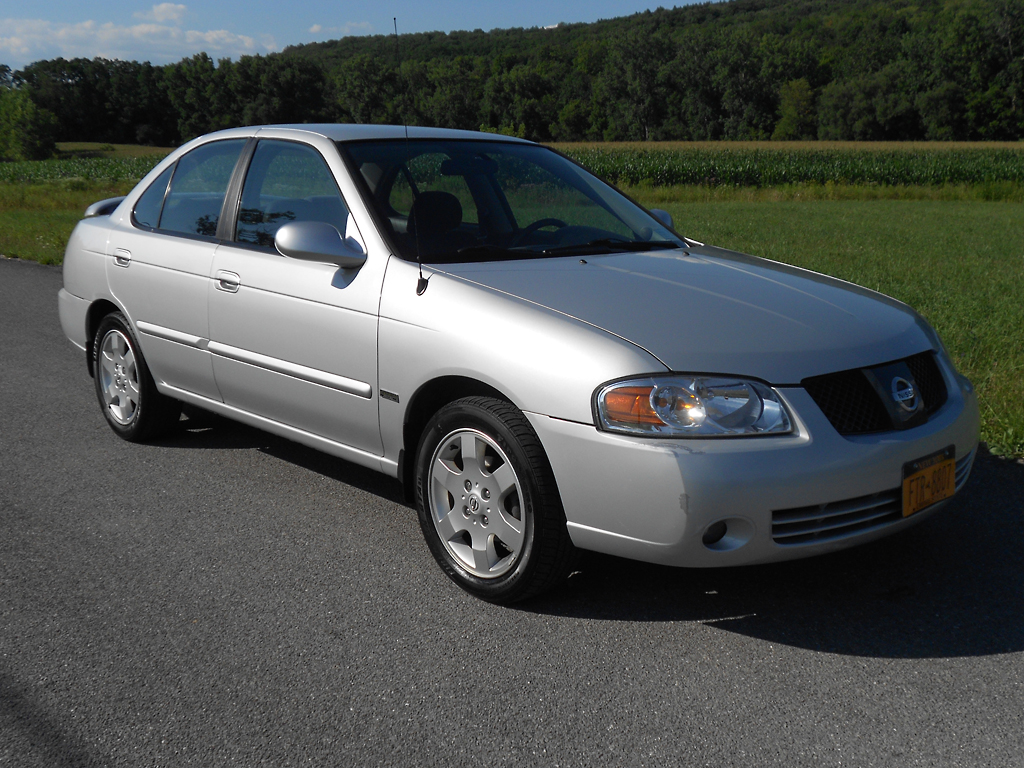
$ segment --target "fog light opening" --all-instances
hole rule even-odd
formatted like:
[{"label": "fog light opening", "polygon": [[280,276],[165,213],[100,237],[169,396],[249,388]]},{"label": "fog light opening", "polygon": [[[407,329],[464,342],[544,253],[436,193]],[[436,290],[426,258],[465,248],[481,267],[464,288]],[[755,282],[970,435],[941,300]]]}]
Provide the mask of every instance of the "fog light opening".
[{"label": "fog light opening", "polygon": [[728,527],[725,521],[718,521],[709,526],[703,534],[702,541],[705,546],[710,547],[722,540],[728,532]]},{"label": "fog light opening", "polygon": [[715,522],[706,528],[702,536],[702,543],[707,550],[720,553],[731,552],[744,546],[753,538],[755,531],[754,525],[747,519],[739,517],[730,517]]}]

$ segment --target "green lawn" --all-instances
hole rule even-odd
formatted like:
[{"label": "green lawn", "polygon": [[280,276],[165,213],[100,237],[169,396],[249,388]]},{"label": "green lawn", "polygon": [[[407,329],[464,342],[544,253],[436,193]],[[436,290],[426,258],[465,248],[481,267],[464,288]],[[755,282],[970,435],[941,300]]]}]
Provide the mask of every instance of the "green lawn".
[{"label": "green lawn", "polygon": [[37,261],[43,264],[60,264],[63,259],[63,251],[72,230],[81,216],[81,211],[6,211],[0,211],[0,255]]},{"label": "green lawn", "polygon": [[61,264],[68,238],[88,205],[100,199],[123,195],[135,185],[131,182],[103,184],[71,180],[64,182],[52,182],[36,184],[0,183],[0,255],[36,261],[46,264]]}]

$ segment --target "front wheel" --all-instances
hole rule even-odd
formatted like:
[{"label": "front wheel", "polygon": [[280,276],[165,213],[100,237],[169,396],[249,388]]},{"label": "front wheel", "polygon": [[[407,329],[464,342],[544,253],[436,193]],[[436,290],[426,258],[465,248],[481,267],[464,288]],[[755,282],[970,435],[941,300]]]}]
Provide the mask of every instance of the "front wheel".
[{"label": "front wheel", "polygon": [[421,526],[429,548],[442,569],[465,590],[491,602],[508,603],[529,598],[563,581],[576,557],[551,469],[537,436],[523,414],[508,402],[489,397],[472,397],[450,403],[435,414],[424,433],[417,452],[416,495]]},{"label": "front wheel", "polygon": [[105,417],[114,432],[127,441],[136,442],[155,437],[169,429],[180,419],[181,404],[177,401],[160,394],[156,388],[133,332],[123,314],[115,312],[103,317],[97,328],[92,345],[94,379],[97,396]]}]

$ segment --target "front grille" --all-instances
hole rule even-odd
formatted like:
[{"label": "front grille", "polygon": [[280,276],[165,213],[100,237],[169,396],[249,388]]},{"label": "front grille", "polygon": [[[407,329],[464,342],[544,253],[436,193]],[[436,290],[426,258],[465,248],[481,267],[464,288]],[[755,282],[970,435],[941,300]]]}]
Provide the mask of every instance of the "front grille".
[{"label": "front grille", "polygon": [[892,430],[892,423],[888,413],[873,387],[860,368],[806,379],[801,383],[831,423],[841,435],[860,434]]},{"label": "front grille", "polygon": [[[865,372],[872,368],[847,370],[805,379],[800,382],[838,433],[845,436],[888,431],[902,427],[887,408]],[[927,351],[896,362],[904,362],[911,374],[919,396],[923,403],[924,412],[928,418],[946,402],[948,395],[943,377],[933,352]]]},{"label": "front grille", "polygon": [[948,395],[945,383],[933,352],[925,352],[905,359],[912,374],[919,393],[923,401],[924,409],[929,415],[937,410],[946,402]]},{"label": "front grille", "polygon": [[898,488],[886,492],[820,505],[772,511],[772,536],[775,543],[788,546],[829,541],[876,529],[902,519],[902,489]]},{"label": "front grille", "polygon": [[976,454],[976,450],[972,450],[969,454],[956,461],[955,480],[955,485],[957,492],[961,489],[967,480],[969,476],[973,463]]},{"label": "front grille", "polygon": [[[831,503],[772,511],[772,538],[775,543],[784,546],[819,543],[841,539],[882,528],[902,520],[902,486],[885,492]],[[957,492],[961,489],[968,478],[975,455],[975,450],[955,462],[955,485]]]}]

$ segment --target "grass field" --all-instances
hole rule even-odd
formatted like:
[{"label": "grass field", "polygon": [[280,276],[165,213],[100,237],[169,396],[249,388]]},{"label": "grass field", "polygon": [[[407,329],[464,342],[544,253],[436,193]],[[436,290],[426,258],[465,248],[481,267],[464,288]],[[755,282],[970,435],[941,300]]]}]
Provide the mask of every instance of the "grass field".
[{"label": "grass field", "polygon": [[64,159],[75,158],[126,158],[149,157],[162,158],[171,152],[174,148],[99,143],[93,142],[66,142],[57,144],[57,148],[60,158]]},{"label": "grass field", "polygon": [[[799,183],[757,187],[641,184],[625,190],[648,207],[666,208],[673,216],[679,231],[698,240],[830,274],[882,292],[911,304],[934,324],[958,366],[977,385],[982,409],[982,437],[994,453],[1024,457],[1024,273],[1024,184],[1004,181],[918,185]],[[65,158],[28,168],[22,180],[0,180],[0,254],[59,265],[68,236],[89,202],[126,193],[133,185],[128,163],[147,170],[166,150],[147,152],[107,145],[62,145]],[[849,150],[891,152],[907,148],[857,144]],[[981,148],[1017,156],[1017,144]],[[927,145],[923,150],[941,153],[941,147]],[[978,149],[978,144],[946,150]],[[817,148],[800,143],[793,150]],[[85,169],[85,175],[74,175],[75,168]],[[843,148],[829,143],[829,151]]]},{"label": "grass field", "polygon": [[40,183],[34,184],[0,183],[0,255],[36,261],[45,264],[60,264],[68,238],[88,205],[101,199],[123,195],[135,185],[133,181],[102,183],[74,180],[66,183]]}]

